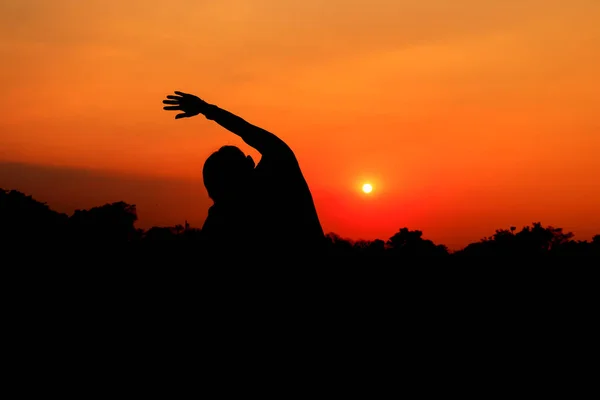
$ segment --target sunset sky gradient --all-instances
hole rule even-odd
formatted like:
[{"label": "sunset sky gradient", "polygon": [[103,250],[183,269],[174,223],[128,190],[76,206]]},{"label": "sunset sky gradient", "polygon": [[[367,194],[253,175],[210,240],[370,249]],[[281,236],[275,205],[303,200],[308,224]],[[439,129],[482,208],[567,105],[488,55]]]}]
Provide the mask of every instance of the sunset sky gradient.
[{"label": "sunset sky gradient", "polygon": [[[312,191],[324,229],[355,239],[388,238],[401,227],[423,230],[424,237],[456,249],[493,233],[496,228],[521,227],[538,221],[571,230],[583,241],[600,230],[600,0],[217,0],[1,0],[0,5],[0,81],[3,91],[0,102],[0,188],[21,190],[63,213],[121,200],[138,205],[139,227],[182,224],[185,219],[199,228],[211,203],[200,180],[204,158],[223,144],[235,144],[258,159],[258,155],[235,136],[202,117],[174,121],[174,114],[162,110],[161,99],[175,90],[191,92],[279,135],[294,149]],[[366,181],[374,185],[369,196],[360,190]]]}]

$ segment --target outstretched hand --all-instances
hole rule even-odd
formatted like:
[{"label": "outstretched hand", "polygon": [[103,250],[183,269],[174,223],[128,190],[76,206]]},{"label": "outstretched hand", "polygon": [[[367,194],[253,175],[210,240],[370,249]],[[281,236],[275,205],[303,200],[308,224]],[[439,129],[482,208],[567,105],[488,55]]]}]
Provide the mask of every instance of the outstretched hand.
[{"label": "outstretched hand", "polygon": [[194,116],[200,114],[206,104],[203,100],[194,95],[185,93],[179,91],[175,91],[175,95],[168,95],[167,100],[163,100],[163,104],[169,104],[162,109],[171,111],[172,110],[182,111],[182,113],[176,114],[175,119],[185,118]]}]

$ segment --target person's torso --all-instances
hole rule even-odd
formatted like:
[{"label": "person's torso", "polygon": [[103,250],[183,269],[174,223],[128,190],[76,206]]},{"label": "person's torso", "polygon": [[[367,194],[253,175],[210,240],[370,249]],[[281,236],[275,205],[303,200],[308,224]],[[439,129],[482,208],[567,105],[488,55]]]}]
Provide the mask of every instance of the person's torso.
[{"label": "person's torso", "polygon": [[209,210],[209,214],[203,228],[207,250],[228,256],[247,255],[312,254],[319,251],[325,242],[324,235],[309,188],[298,165],[295,160],[273,161],[263,158],[256,168],[253,183],[244,198],[234,204],[215,204]]},{"label": "person's torso", "polygon": [[255,192],[256,226],[261,236],[269,238],[272,244],[279,249],[294,250],[308,249],[323,239],[323,233],[311,193],[298,164],[273,163],[268,160],[262,160],[256,168],[255,183],[254,188]]}]

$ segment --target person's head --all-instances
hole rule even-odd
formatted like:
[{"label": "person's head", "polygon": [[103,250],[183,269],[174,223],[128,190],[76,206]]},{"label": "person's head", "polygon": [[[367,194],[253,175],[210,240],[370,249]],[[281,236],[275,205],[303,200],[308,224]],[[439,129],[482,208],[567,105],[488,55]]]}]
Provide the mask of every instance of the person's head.
[{"label": "person's head", "polygon": [[223,146],[217,151],[210,155],[204,163],[203,172],[203,178],[205,186],[211,199],[215,202],[226,202],[235,200],[247,190],[251,179],[255,164],[251,157],[246,155],[238,148],[234,146]]}]

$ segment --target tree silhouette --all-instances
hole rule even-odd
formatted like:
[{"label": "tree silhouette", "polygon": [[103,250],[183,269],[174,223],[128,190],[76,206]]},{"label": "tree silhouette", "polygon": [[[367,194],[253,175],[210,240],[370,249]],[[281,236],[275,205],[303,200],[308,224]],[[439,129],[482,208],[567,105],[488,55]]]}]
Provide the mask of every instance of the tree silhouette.
[{"label": "tree silhouette", "polygon": [[69,226],[73,240],[83,243],[91,244],[124,243],[131,241],[137,238],[137,231],[134,225],[137,218],[136,207],[121,201],[93,208],[89,210],[76,210],[73,215],[69,218]]},{"label": "tree silhouette", "polygon": [[417,230],[411,231],[406,227],[400,229],[398,232],[388,239],[387,245],[393,255],[402,256],[408,256],[412,257],[419,256],[445,256],[449,254],[445,245],[436,245],[430,240],[426,240],[422,238],[422,231]]},{"label": "tree silhouette", "polygon": [[520,232],[515,233],[516,229],[512,226],[510,230],[496,230],[495,234],[490,237],[482,239],[479,243],[471,243],[461,252],[465,255],[526,257],[547,255],[552,252],[555,253],[561,253],[565,248],[573,243],[572,239],[575,235],[570,232],[564,232],[562,228],[555,228],[551,226],[545,227],[539,222],[534,222],[531,227],[527,226],[523,228]]},{"label": "tree silhouette", "polygon": [[[190,257],[201,257],[210,253],[203,240],[202,231],[187,224],[168,227],[153,227],[147,230],[138,229],[134,226],[137,220],[136,206],[123,202],[112,203],[86,210],[77,210],[70,216],[52,210],[45,204],[17,191],[0,189],[0,244],[6,249],[26,249],[42,256],[50,254],[46,250],[51,248],[66,255],[77,250],[101,250],[89,254],[114,254],[110,250],[128,248],[136,251],[134,260],[144,260],[154,263],[162,253],[168,262],[189,263]],[[402,228],[386,241],[380,239],[352,241],[333,232],[326,235],[327,255],[348,262],[355,259],[361,260],[361,265],[368,266],[385,260],[385,265],[402,265],[397,260],[404,260],[430,258],[459,260],[506,257],[521,260],[537,257],[576,260],[581,260],[597,265],[600,258],[600,234],[594,236],[590,242],[574,240],[574,234],[551,226],[544,227],[539,221],[518,231],[513,225],[507,229],[499,229],[492,235],[451,254],[445,246],[423,238],[423,231]],[[245,238],[233,238],[230,243],[231,252],[236,252],[238,241]],[[36,251],[45,245],[52,245],[43,252]],[[275,255],[278,249],[272,248]]]},{"label": "tree silhouette", "polygon": [[39,202],[29,196],[15,190],[8,191],[0,188],[0,234],[3,243],[27,243],[39,245],[45,243],[50,243],[62,240],[66,230],[66,226],[68,219],[67,215],[51,210],[45,203]]}]

